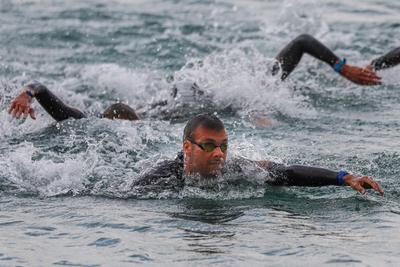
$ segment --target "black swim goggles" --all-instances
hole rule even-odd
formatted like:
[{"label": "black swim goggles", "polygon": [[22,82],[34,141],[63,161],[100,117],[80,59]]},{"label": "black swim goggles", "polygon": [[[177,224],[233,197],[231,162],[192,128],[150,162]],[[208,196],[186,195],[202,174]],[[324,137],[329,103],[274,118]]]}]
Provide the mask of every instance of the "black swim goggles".
[{"label": "black swim goggles", "polygon": [[199,147],[204,151],[209,153],[210,152],[214,151],[218,146],[224,154],[227,151],[228,145],[227,143],[223,143],[220,145],[219,146],[212,142],[198,143],[193,140],[188,138],[187,140],[188,140],[193,144],[197,145]]}]

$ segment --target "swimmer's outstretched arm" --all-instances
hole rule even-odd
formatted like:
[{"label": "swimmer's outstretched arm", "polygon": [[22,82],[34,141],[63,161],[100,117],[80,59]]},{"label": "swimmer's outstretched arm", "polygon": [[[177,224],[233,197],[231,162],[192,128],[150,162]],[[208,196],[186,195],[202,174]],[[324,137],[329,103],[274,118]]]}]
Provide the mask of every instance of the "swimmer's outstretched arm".
[{"label": "swimmer's outstretched arm", "polygon": [[337,172],[322,168],[297,165],[287,166],[271,162],[264,161],[260,163],[262,167],[269,171],[271,177],[266,181],[267,184],[281,186],[317,186],[340,185],[345,185],[350,186],[354,189],[363,194],[366,192],[365,188],[371,188],[383,195],[384,192],[380,185],[368,176],[356,176],[343,171]]},{"label": "swimmer's outstretched arm", "polygon": [[400,64],[400,47],[399,47],[392,50],[386,54],[378,58],[373,60],[370,65],[374,70],[380,70],[393,67],[399,64]]},{"label": "swimmer's outstretched arm", "polygon": [[[276,57],[279,64],[274,65],[272,72],[276,75],[282,69],[281,80],[286,79],[299,63],[304,53],[306,53],[326,63],[334,69],[335,65],[340,63],[340,59],[328,48],[316,39],[307,34],[300,35],[283,48]],[[344,63],[339,69],[338,72],[347,79],[357,84],[364,85],[375,85],[380,84],[380,79],[373,70],[349,65]]]},{"label": "swimmer's outstretched arm", "polygon": [[23,90],[11,103],[10,107],[8,111],[12,116],[12,117],[19,118],[22,116],[25,118],[30,115],[32,119],[36,119],[35,112],[31,106],[34,97],[37,100],[48,113],[57,121],[61,121],[69,118],[73,118],[78,119],[86,117],[82,112],[75,108],[70,107],[65,104],[46,87],[42,84],[36,81],[35,81],[25,86],[24,86]]}]

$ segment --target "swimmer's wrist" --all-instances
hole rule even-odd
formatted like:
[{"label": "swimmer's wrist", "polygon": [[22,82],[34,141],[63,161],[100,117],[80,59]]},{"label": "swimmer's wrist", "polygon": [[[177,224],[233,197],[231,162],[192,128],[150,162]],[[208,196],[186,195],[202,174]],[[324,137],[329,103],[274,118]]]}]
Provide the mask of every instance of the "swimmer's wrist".
[{"label": "swimmer's wrist", "polygon": [[343,60],[338,60],[333,66],[334,71],[338,73],[341,73],[343,67],[346,63],[346,58],[341,59]]},{"label": "swimmer's wrist", "polygon": [[43,89],[44,88],[45,88],[43,84],[35,80],[32,81],[26,85],[24,87],[26,94],[31,97],[31,99],[35,98],[36,95],[40,93]]},{"label": "swimmer's wrist", "polygon": [[34,92],[32,91],[28,88],[26,90],[25,88],[25,92],[32,100],[34,97]]},{"label": "swimmer's wrist", "polygon": [[338,172],[337,179],[337,183],[339,186],[343,186],[345,184],[344,177],[349,174],[349,173],[343,170],[341,170]]}]

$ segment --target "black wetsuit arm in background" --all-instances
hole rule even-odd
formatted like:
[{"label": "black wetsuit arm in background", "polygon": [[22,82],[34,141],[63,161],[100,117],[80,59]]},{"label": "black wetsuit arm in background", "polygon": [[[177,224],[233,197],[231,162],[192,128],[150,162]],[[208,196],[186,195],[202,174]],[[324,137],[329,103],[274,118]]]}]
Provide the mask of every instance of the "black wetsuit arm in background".
[{"label": "black wetsuit arm in background", "polygon": [[396,65],[400,64],[400,47],[399,47],[392,50],[386,54],[376,59],[375,59],[371,62],[371,66],[376,70],[380,70],[396,66]]},{"label": "black wetsuit arm in background", "polygon": [[293,71],[300,61],[304,53],[306,53],[326,63],[332,67],[339,59],[332,51],[316,39],[308,34],[302,34],[293,40],[280,51],[276,58],[279,63],[275,64],[272,71],[273,75],[277,74],[281,69],[282,73],[281,78],[283,81]]},{"label": "black wetsuit arm in background", "polygon": [[33,82],[26,85],[32,92],[34,96],[44,109],[57,121],[61,121],[70,118],[80,119],[86,117],[82,112],[75,108],[70,107],[65,104],[46,87],[42,84],[36,81]]},{"label": "black wetsuit arm in background", "polygon": [[322,168],[317,167],[313,167],[298,165],[287,166],[280,164],[269,162],[267,169],[269,172],[270,176],[267,180],[266,183],[270,185],[283,186],[311,186],[309,187],[318,186],[339,185],[337,177],[339,173],[337,172]]}]

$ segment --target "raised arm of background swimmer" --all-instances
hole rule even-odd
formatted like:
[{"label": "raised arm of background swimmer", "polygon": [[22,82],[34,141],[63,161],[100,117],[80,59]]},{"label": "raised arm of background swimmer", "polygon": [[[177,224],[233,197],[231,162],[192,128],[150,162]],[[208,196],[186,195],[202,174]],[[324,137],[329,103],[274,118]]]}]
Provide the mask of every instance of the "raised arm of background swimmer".
[{"label": "raised arm of background swimmer", "polygon": [[[306,53],[326,63],[333,68],[341,60],[333,52],[320,42],[310,35],[302,34],[285,46],[276,57],[278,63],[273,68],[272,73],[277,74],[281,69],[282,73],[281,78],[282,80],[286,79],[299,63],[304,53]],[[366,68],[361,68],[353,66],[344,63],[339,73],[347,79],[357,84],[364,85],[375,85],[380,84],[380,79],[373,70]]]},{"label": "raised arm of background swimmer", "polygon": [[288,166],[271,162],[266,161],[260,162],[261,166],[269,172],[270,176],[265,183],[272,185],[285,186],[317,186],[340,185],[346,185],[350,186],[361,193],[365,193],[365,188],[372,188],[382,194],[383,194],[383,190],[379,184],[370,177],[366,176],[356,176],[343,171],[337,172],[322,168],[297,165]]},{"label": "raised arm of background swimmer", "polygon": [[31,105],[33,98],[36,98],[37,100],[42,106],[55,120],[60,121],[70,118],[80,119],[86,117],[83,113],[77,109],[70,107],[65,104],[56,96],[45,86],[38,82],[34,81],[24,87],[22,91],[11,103],[10,107],[8,111],[12,116],[12,117],[19,118],[22,116],[26,118],[29,114],[33,120],[35,117],[35,113]]},{"label": "raised arm of background swimmer", "polygon": [[396,66],[396,65],[400,64],[400,47],[399,47],[392,50],[386,54],[378,58],[373,60],[370,65],[374,70],[380,70]]}]

